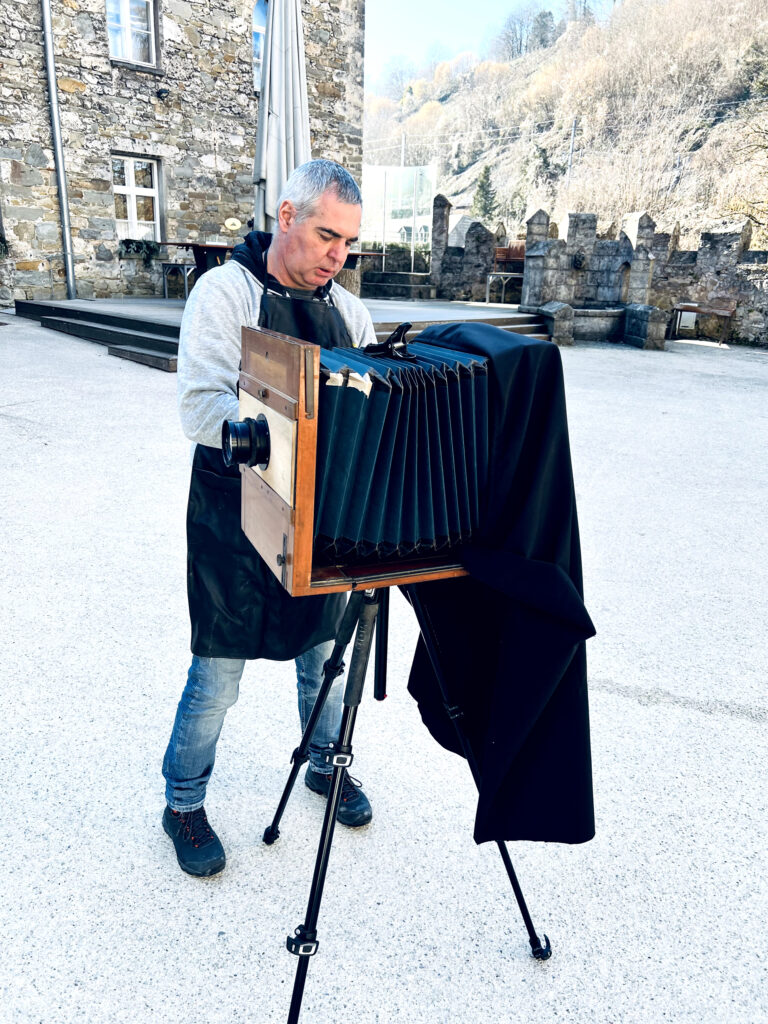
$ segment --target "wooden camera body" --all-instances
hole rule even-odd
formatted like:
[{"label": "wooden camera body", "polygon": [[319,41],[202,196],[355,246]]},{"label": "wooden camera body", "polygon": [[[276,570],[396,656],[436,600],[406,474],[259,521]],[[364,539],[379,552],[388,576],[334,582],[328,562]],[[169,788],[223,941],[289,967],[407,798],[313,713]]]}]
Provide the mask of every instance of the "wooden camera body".
[{"label": "wooden camera body", "polygon": [[242,466],[242,529],[267,565],[293,597],[465,576],[466,572],[452,555],[341,566],[313,565],[314,513],[320,378],[320,347],[266,329],[242,328],[242,357],[239,381],[239,410],[241,419],[265,416],[270,431],[270,457],[266,468]]}]

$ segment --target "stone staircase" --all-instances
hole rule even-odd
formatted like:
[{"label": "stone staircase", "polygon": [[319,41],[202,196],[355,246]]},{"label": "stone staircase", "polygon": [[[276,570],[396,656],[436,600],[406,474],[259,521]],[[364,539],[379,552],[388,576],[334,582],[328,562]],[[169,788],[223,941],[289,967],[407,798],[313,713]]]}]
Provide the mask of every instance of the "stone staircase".
[{"label": "stone staircase", "polygon": [[412,300],[436,299],[436,286],[429,283],[429,275],[424,273],[417,273],[370,271],[365,271],[362,276],[361,293],[361,298],[396,298]]},{"label": "stone staircase", "polygon": [[[497,316],[462,318],[469,323],[487,323],[509,332],[524,335],[541,340],[551,341],[544,319],[536,314],[512,312],[502,317]],[[408,340],[414,340],[418,333],[430,326],[444,324],[447,320],[443,319],[414,321],[411,329],[408,333]],[[390,322],[375,322],[377,341],[383,341],[399,326],[400,320]]]},{"label": "stone staircase", "polygon": [[132,312],[105,311],[87,300],[63,302],[16,300],[16,315],[39,321],[43,327],[66,333],[107,346],[109,354],[170,372],[175,372],[177,368],[179,325],[173,322],[163,322],[156,317],[142,316],[139,310]]},{"label": "stone staircase", "polygon": [[[138,300],[96,302],[88,300],[48,301],[16,300],[16,315],[38,321],[41,326],[105,345],[109,354],[170,372],[176,372],[182,301],[175,304],[168,300],[153,302]],[[498,309],[485,315],[483,304],[473,304],[477,314],[470,317],[465,308],[463,317],[457,308],[456,319],[491,324],[503,330],[544,340],[550,340],[544,320],[535,314],[519,312],[512,308],[502,316],[498,316]],[[415,315],[404,305],[398,309],[395,301],[387,316],[399,316],[403,319],[384,320],[374,317],[377,340],[385,340],[403,321]],[[429,306],[421,306],[416,308],[423,319],[415,320],[409,334],[411,341],[426,327],[447,322],[444,307],[439,318],[428,319]]]}]

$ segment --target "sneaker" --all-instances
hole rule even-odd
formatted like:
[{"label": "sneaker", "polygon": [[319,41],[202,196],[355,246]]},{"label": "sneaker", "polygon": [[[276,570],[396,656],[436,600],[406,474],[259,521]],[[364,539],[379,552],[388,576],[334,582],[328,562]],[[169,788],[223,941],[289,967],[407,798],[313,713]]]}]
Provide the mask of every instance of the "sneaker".
[{"label": "sneaker", "polygon": [[189,874],[202,877],[214,875],[222,871],[225,865],[225,852],[218,837],[209,824],[203,807],[184,813],[176,811],[166,806],[162,819],[163,827],[173,842],[180,867]]},{"label": "sneaker", "polygon": [[[349,827],[360,827],[370,822],[372,818],[372,811],[371,806],[361,787],[361,783],[345,772],[341,798],[337,814],[337,821]],[[330,788],[332,775],[316,772],[309,765],[305,775],[305,784],[311,790],[327,798]]]}]

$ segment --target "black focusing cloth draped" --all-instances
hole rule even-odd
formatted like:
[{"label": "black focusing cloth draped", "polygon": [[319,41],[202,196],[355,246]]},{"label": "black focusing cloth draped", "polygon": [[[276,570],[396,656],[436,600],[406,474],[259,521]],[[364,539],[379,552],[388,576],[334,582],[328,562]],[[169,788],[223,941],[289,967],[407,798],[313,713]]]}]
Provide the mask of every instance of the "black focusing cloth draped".
[{"label": "black focusing cloth draped", "polygon": [[[474,837],[477,843],[494,840],[527,840],[581,843],[594,837],[594,821],[584,641],[595,632],[582,598],[581,560],[560,353],[554,344],[504,332],[486,324],[462,323],[429,327],[417,337],[419,344],[472,352],[489,359],[490,451],[489,484],[480,533],[459,552],[470,577],[419,585],[419,596],[434,628],[451,693],[465,712],[465,724],[481,773]],[[460,754],[453,726],[445,712],[423,640],[419,641],[408,684],[429,730],[443,746]]]}]

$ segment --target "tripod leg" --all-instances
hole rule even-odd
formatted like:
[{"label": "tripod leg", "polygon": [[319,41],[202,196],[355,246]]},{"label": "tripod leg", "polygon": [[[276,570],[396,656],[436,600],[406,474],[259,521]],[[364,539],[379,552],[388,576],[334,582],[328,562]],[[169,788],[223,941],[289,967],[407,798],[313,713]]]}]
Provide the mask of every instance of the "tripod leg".
[{"label": "tripod leg", "polygon": [[[415,612],[433,670],[437,679],[446,712],[453,722],[463,753],[469,765],[476,784],[479,788],[481,777],[477,761],[463,725],[463,710],[451,701],[441,663],[438,644],[429,616],[414,587],[408,586],[404,588]],[[551,946],[548,938],[545,934],[543,946],[536,932],[521,888],[512,864],[506,844],[502,841],[496,842],[528,934],[533,956],[539,960],[549,959],[551,955]]]},{"label": "tripod leg", "polygon": [[318,951],[317,923],[338,810],[346,771],[353,759],[351,744],[357,712],[361,699],[378,605],[375,592],[372,597],[367,594],[360,615],[344,696],[344,706],[338,743],[330,748],[325,760],[334,767],[315,865],[305,920],[287,939],[287,948],[299,958],[287,1024],[298,1024],[308,966],[308,959]]},{"label": "tripod leg", "polygon": [[291,756],[292,767],[277,809],[271,823],[264,832],[263,842],[268,845],[272,845],[280,835],[279,825],[302,765],[308,760],[308,751],[317,722],[322,712],[334,681],[343,672],[344,664],[342,659],[345,650],[351,639],[359,619],[364,598],[364,592],[353,592],[349,600],[339,627],[331,656],[324,666],[324,679],[300,743]]},{"label": "tripod leg", "polygon": [[381,588],[379,593],[375,640],[375,660],[374,693],[375,700],[383,701],[387,697],[386,686],[388,639],[389,607],[390,588]]}]

